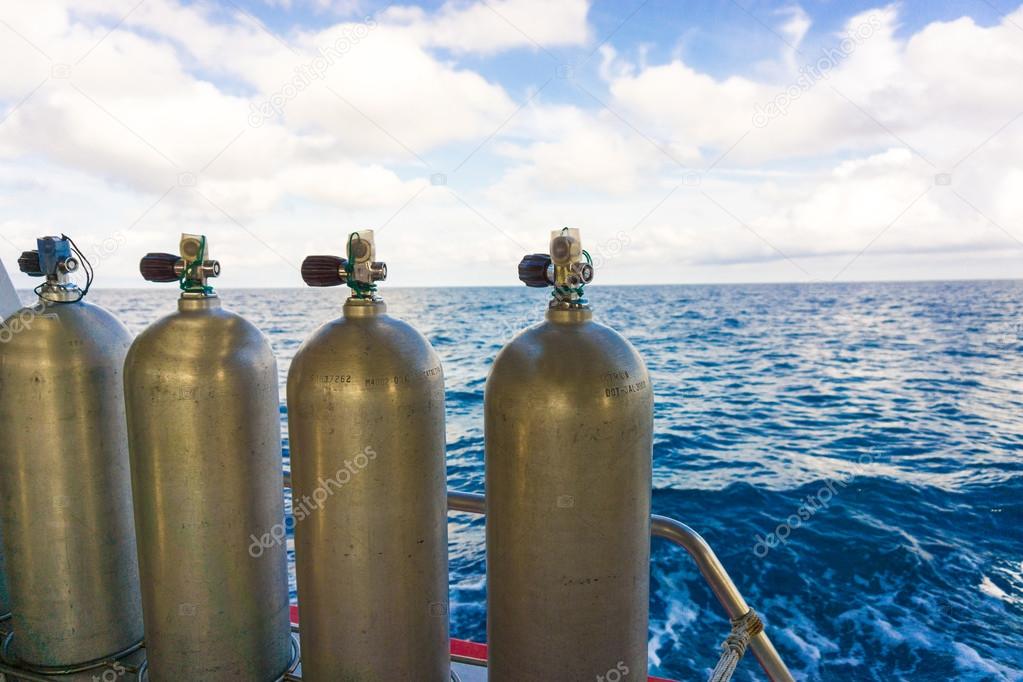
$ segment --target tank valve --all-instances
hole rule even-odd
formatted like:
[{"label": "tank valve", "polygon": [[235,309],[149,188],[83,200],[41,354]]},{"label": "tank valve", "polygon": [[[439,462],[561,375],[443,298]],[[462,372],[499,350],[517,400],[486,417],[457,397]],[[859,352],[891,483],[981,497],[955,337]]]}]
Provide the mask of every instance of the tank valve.
[{"label": "tank valve", "polygon": [[24,273],[34,277],[59,277],[75,272],[79,266],[78,261],[72,253],[72,246],[70,240],[64,236],[60,237],[48,236],[37,239],[37,250],[23,252],[18,261],[19,269]]},{"label": "tank valve", "polygon": [[179,282],[182,290],[187,293],[201,293],[207,295],[214,293],[212,287],[207,285],[207,280],[219,276],[221,268],[219,262],[208,258],[210,252],[205,235],[182,234],[179,250],[181,255],[154,252],[148,254],[140,260],[140,273],[145,280],[153,282]]},{"label": "tank valve", "polygon": [[[92,282],[93,274],[92,267],[69,237],[62,235],[60,237],[50,236],[37,238],[37,249],[23,252],[18,259],[19,270],[32,277],[45,277],[47,281],[35,289],[37,294],[46,298],[42,292],[46,290],[79,293],[78,297],[73,299],[61,298],[52,302],[71,302],[79,300],[87,293]],[[87,282],[84,290],[79,290],[69,279],[69,275],[79,270],[84,262]]]},{"label": "tank valve", "polygon": [[583,287],[593,281],[595,273],[589,254],[583,249],[579,229],[565,228],[551,232],[550,254],[533,254],[525,256],[519,264],[519,278],[526,286],[538,288],[554,287],[552,306],[582,307],[586,303],[583,293]]},{"label": "tank valve", "polygon": [[315,287],[328,287],[346,284],[352,289],[354,298],[372,299],[376,290],[376,283],[387,279],[387,267],[385,263],[376,261],[375,244],[373,230],[363,230],[349,234],[347,249],[347,258],[328,255],[307,256],[302,265],[302,277],[307,285]]}]

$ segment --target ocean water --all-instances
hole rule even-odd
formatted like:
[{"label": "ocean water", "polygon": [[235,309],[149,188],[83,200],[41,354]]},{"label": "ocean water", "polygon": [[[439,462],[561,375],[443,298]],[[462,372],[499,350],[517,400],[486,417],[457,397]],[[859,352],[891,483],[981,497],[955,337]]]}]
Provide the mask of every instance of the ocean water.
[{"label": "ocean water", "polygon": [[[783,657],[800,680],[1023,680],[1023,312],[1022,282],[961,282],[727,286],[593,287],[590,295],[598,320],[617,328],[634,343],[650,367],[657,399],[653,511],[684,521],[706,537],[750,604],[758,610]],[[482,493],[484,482],[482,412],[485,379],[494,355],[517,331],[542,319],[546,297],[528,289],[384,289],[391,313],[412,323],[430,339],[443,361],[447,380],[449,488]],[[653,545],[650,672],[679,680],[706,679],[730,625],[686,554],[657,539]],[[288,442],[283,386],[290,359],[315,327],[340,313],[343,290],[224,290],[224,305],[248,317],[268,334],[280,360],[285,462]],[[480,518],[450,516],[452,635],[485,641],[484,530]],[[90,299],[119,313],[134,333],[175,306],[175,292],[155,287],[142,291],[94,291]],[[764,679],[751,654],[740,666],[737,680]]]}]

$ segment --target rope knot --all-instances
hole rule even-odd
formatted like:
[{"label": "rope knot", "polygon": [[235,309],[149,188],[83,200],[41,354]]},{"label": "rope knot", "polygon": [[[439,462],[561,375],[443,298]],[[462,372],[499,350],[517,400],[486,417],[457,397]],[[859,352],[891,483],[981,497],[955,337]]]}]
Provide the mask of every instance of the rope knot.
[{"label": "rope knot", "polygon": [[730,680],[753,638],[763,632],[764,626],[757,613],[752,609],[742,616],[731,620],[732,631],[722,644],[722,656],[710,679],[711,682],[726,682]]}]

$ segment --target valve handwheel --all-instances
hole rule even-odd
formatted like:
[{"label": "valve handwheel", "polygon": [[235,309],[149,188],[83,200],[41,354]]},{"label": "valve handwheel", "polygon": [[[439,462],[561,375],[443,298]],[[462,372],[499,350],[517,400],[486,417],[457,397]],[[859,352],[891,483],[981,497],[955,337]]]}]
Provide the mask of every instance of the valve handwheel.
[{"label": "valve handwheel", "polygon": [[38,251],[25,251],[18,259],[18,264],[20,271],[34,277],[41,277],[45,275],[42,271],[40,256]]},{"label": "valve handwheel", "polygon": [[149,253],[140,260],[140,271],[143,278],[148,281],[155,282],[172,282],[180,280],[177,270],[177,266],[181,260],[178,255],[167,253]]},{"label": "valve handwheel", "polygon": [[549,277],[549,269],[552,263],[550,255],[546,254],[532,254],[524,257],[518,267],[519,278],[527,287],[542,288],[550,287],[553,283]]},{"label": "valve handwheel", "polygon": [[302,265],[301,272],[303,279],[308,286],[319,287],[327,287],[338,286],[347,282],[344,274],[347,262],[344,258],[328,255],[313,255],[305,258]]}]

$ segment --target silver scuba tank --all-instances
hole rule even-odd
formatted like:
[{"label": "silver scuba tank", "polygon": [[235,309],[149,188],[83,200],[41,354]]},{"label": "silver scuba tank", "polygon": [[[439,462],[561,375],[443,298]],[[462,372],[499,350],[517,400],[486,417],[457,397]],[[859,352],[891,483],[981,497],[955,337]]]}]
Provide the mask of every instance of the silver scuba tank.
[{"label": "silver scuba tank", "polygon": [[285,546],[271,543],[260,552],[250,552],[251,536],[261,537],[284,522],[278,383],[275,358],[266,337],[251,323],[224,309],[206,279],[219,275],[220,263],[210,259],[205,236],[183,235],[179,255],[152,253],[141,260],[142,277],[154,282],[179,282],[183,291],[177,311],[157,321],[139,335],[128,354],[125,370],[127,412],[150,682],[198,680],[205,682],[268,682],[281,678],[289,666],[291,643]]},{"label": "silver scuba tank", "polygon": [[444,382],[440,360],[426,339],[410,325],[388,316],[386,304],[374,294],[375,282],[386,279],[386,265],[376,262],[372,230],[365,230],[349,236],[347,258],[311,255],[303,264],[303,278],[311,287],[347,284],[353,289],[340,318],[324,324],[302,345],[291,366],[288,383],[288,401],[303,679],[313,682],[348,680],[414,680],[418,682],[449,682],[450,676],[445,449]]},{"label": "silver scuba tank", "polygon": [[485,429],[489,675],[490,682],[545,682],[551,680],[601,680],[613,675],[644,681],[647,676],[648,613],[653,399],[647,368],[634,348],[618,333],[593,321],[593,312],[583,299],[583,287],[593,279],[593,269],[576,229],[553,232],[549,254],[528,255],[519,266],[519,278],[530,287],[555,287],[545,321],[522,332],[496,356],[485,389]]},{"label": "silver scuba tank", "polygon": [[[91,267],[69,238],[64,236],[39,238],[36,250],[23,253],[19,261],[21,272],[46,279],[36,290],[38,302],[8,318],[0,335],[0,491],[0,521],[14,637],[10,651],[22,667],[44,674],[50,669],[73,667],[115,656],[140,645],[143,634],[123,397],[123,363],[132,338],[126,328],[107,311],[84,301],[93,278]],[[80,290],[68,277],[80,268],[87,272],[87,286]]]}]

